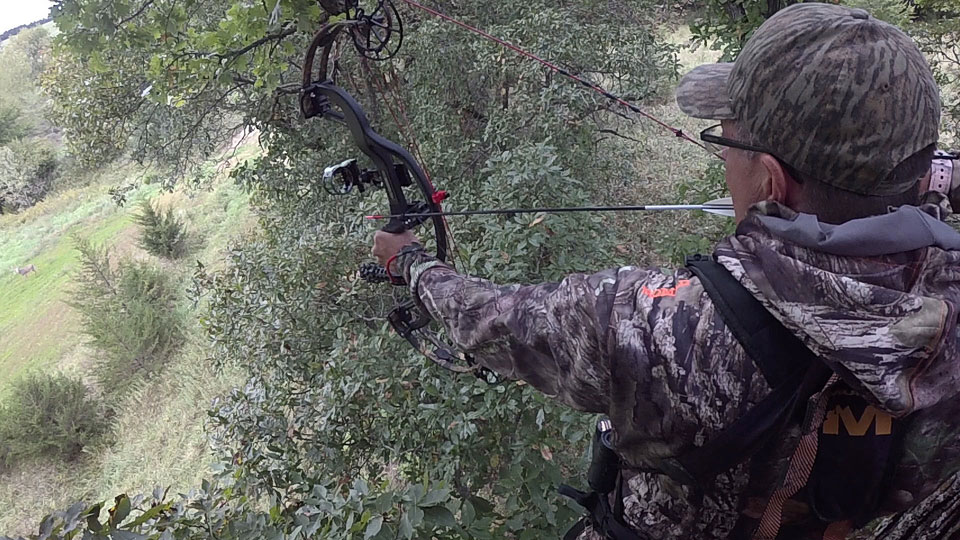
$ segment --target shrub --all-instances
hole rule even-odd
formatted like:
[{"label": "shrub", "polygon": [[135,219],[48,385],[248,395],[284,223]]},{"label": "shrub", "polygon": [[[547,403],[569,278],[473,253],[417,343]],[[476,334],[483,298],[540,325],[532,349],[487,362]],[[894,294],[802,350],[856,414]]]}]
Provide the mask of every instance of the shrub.
[{"label": "shrub", "polygon": [[43,199],[53,186],[58,167],[55,151],[49,142],[39,139],[18,139],[0,148],[0,210],[4,209],[16,211],[32,206]]},{"label": "shrub", "polygon": [[31,375],[14,383],[12,394],[4,407],[0,408],[0,464],[8,466],[29,457],[38,456],[52,456],[67,460],[76,458],[84,447],[95,441],[107,428],[107,410],[87,393],[87,389],[81,381],[61,375]]},{"label": "shrub", "polygon": [[71,304],[81,313],[83,332],[99,353],[95,377],[106,393],[120,393],[129,387],[138,377],[151,375],[158,371],[183,341],[183,315],[177,308],[177,291],[167,271],[146,264],[126,261],[120,263],[116,269],[111,266],[108,251],[79,240],[77,246],[81,256],[81,266]]},{"label": "shrub", "polygon": [[0,103],[0,145],[6,144],[13,140],[24,136],[27,131],[26,127],[23,122],[23,118],[22,111],[16,107],[7,105]]},{"label": "shrub", "polygon": [[187,247],[187,236],[185,225],[173,215],[172,208],[165,211],[159,211],[148,201],[142,201],[140,212],[134,219],[141,227],[141,234],[140,245],[147,251],[155,255],[169,259],[176,259],[185,254]]}]

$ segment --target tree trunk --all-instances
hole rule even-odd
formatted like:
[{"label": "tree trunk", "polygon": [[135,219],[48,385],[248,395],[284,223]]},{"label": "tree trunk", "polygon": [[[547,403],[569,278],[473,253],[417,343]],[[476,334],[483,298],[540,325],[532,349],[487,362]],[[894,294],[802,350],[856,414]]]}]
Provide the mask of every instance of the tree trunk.
[{"label": "tree trunk", "polygon": [[940,489],[911,510],[883,519],[868,527],[871,531],[866,530],[854,537],[858,540],[948,540],[960,538],[960,473],[945,482]]}]

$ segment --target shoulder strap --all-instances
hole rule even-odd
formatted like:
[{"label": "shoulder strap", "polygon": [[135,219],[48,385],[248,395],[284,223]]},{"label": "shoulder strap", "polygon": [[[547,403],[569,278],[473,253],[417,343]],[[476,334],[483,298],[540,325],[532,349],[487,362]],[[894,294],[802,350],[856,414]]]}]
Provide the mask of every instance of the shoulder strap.
[{"label": "shoulder strap", "polygon": [[830,370],[821,362],[791,333],[721,265],[708,257],[694,256],[687,259],[687,266],[700,280],[727,326],[754,361],[773,389],[771,393],[732,424],[705,444],[679,457],[660,463],[663,472],[680,481],[694,485],[707,486],[716,475],[748,459],[787,423],[791,421],[808,396],[820,389],[829,377]]},{"label": "shoulder strap", "polygon": [[797,366],[810,362],[811,353],[795,335],[784,327],[770,312],[719,263],[707,256],[695,255],[687,258],[686,267],[697,276],[727,326],[761,371],[770,386],[777,387],[795,374]]}]

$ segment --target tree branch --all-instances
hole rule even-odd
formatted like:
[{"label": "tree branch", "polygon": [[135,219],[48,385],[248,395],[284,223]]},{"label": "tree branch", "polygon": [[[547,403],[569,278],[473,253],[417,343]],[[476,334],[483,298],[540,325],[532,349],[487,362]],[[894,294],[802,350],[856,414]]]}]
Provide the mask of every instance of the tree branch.
[{"label": "tree branch", "polygon": [[238,50],[230,52],[225,55],[214,55],[224,59],[233,59],[240,56],[253,49],[273,40],[280,40],[293,34],[297,31],[295,27],[288,27],[276,33],[267,35]]},{"label": "tree branch", "polygon": [[115,25],[116,29],[120,27],[141,15],[147,8],[153,4],[155,0],[147,0],[137,11],[128,17],[122,20]]},{"label": "tree branch", "polygon": [[609,134],[619,138],[625,139],[639,144],[642,144],[644,141],[625,135],[624,135],[613,129],[600,129],[596,131],[599,133]]}]

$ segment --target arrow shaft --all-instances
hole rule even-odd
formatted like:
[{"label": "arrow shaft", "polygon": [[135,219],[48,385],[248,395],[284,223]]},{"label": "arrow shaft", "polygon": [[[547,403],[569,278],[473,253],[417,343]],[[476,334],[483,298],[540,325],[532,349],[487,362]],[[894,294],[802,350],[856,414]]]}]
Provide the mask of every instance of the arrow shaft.
[{"label": "arrow shaft", "polygon": [[[594,212],[639,211],[703,210],[708,212],[717,211],[715,212],[732,211],[732,206],[724,204],[678,204],[674,205],[644,205],[610,206],[564,207],[523,208],[470,210],[416,214],[420,217],[449,216],[464,216],[510,214],[551,213]],[[408,217],[404,215],[370,215],[365,218],[373,220]]]}]

